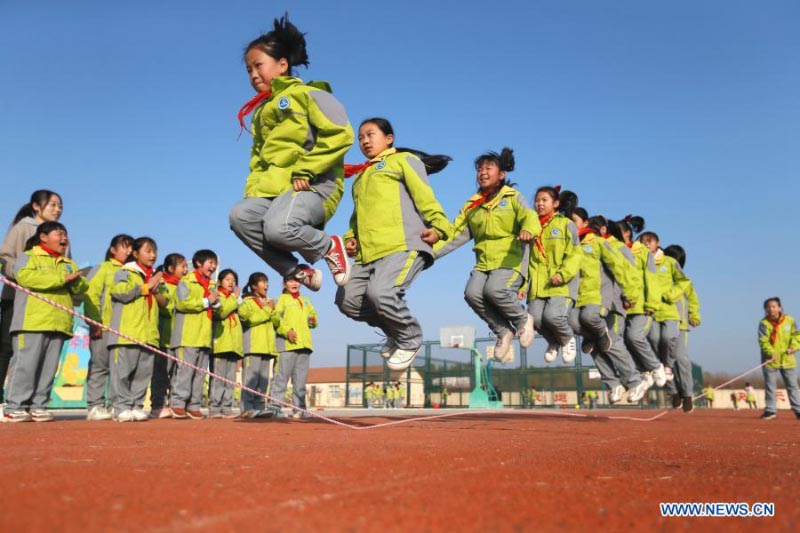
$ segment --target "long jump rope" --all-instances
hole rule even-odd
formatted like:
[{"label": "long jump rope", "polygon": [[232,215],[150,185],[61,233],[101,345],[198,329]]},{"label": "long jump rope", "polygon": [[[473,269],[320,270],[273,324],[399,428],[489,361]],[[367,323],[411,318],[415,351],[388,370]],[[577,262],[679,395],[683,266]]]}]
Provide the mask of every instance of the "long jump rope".
[{"label": "long jump rope", "polygon": [[[283,407],[287,407],[334,425],[353,430],[364,430],[375,429],[414,422],[461,416],[470,416],[477,413],[463,411],[451,413],[412,417],[364,426],[349,424],[294,405],[266,394],[187,362],[167,352],[144,343],[122,332],[104,325],[85,316],[42,295],[22,286],[0,274],[0,282],[81,319],[85,322],[103,329],[127,340],[133,344],[227,384],[268,400]],[[650,422],[665,416],[669,411],[665,410],[653,416],[644,418],[625,416],[599,416],[576,413],[552,411],[537,411],[536,414],[564,417],[599,418],[640,422]],[[774,357],[714,388],[716,390],[759,369],[775,359]],[[480,411],[479,414],[500,414],[498,411]],[[692,398],[693,401],[704,396],[702,393]],[[505,416],[509,412],[501,412]]]}]

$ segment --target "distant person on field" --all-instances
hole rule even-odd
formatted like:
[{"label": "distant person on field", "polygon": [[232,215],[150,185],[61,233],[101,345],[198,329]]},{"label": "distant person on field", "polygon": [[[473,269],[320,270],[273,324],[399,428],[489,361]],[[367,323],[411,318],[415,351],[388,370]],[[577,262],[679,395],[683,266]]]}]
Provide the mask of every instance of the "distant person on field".
[{"label": "distant person on field", "polygon": [[746,382],[746,385],[744,391],[746,395],[745,400],[748,405],[749,409],[756,409],[757,405],[755,395],[755,390],[752,386],[750,382]]}]

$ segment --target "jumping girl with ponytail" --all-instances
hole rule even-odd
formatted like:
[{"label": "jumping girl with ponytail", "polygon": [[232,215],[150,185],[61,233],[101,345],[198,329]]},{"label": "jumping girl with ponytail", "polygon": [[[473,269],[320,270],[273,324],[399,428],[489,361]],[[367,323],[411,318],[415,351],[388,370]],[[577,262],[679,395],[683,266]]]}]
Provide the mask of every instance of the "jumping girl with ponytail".
[{"label": "jumping girl with ponytail", "polygon": [[320,290],[321,271],[299,263],[293,252],[298,252],[309,264],[325,258],[337,285],[344,285],[349,278],[350,268],[341,239],[337,236],[329,237],[322,228],[333,215],[343,194],[343,156],[353,143],[354,135],[343,106],[332,95],[326,82],[305,83],[293,75],[293,69],[309,64],[304,35],[285,16],[275,20],[273,30],[255,39],[247,46],[244,58],[251,84],[258,94],[239,111],[240,124],[245,128],[244,117],[252,112],[253,145],[251,151],[250,168],[243,199],[230,211],[230,226],[237,237],[283,277],[292,276],[312,290]]},{"label": "jumping girl with ponytail", "polygon": [[534,336],[533,319],[519,304],[517,296],[527,277],[531,242],[542,232],[537,215],[529,206],[523,195],[507,183],[506,174],[514,170],[515,162],[511,148],[503,148],[500,153],[488,152],[475,159],[475,168],[477,172],[478,192],[468,199],[453,223],[453,239],[441,246],[433,246],[437,260],[472,239],[476,261],[465,290],[465,299],[474,312],[485,321],[497,338],[494,357],[501,361],[508,352],[516,331],[521,346],[526,348],[531,345]]},{"label": "jumping girl with ponytail", "polygon": [[422,152],[394,147],[394,131],[388,120],[381,118],[370,118],[361,123],[358,136],[359,145],[368,162],[350,167],[349,171],[357,174],[352,187],[354,210],[350,220],[350,229],[345,235],[347,254],[357,258],[350,282],[337,291],[336,303],[342,313],[351,318],[382,329],[387,339],[381,353],[392,370],[404,370],[411,365],[423,341],[422,329],[404,301],[405,292],[422,270],[432,265],[434,258],[432,246],[440,240],[446,240],[451,234],[450,224],[429,183],[428,175],[442,170],[450,159],[446,156],[430,156]]},{"label": "jumping girl with ponytail", "polygon": [[579,274],[581,258],[578,231],[571,219],[558,212],[559,206],[560,187],[545,186],[538,189],[534,197],[534,207],[538,215],[542,231],[535,240],[531,251],[528,298],[529,312],[533,318],[536,329],[549,343],[544,357],[546,362],[554,362],[557,358],[559,347],[562,351],[562,357],[565,363],[572,362],[577,354],[574,334],[568,322],[569,310],[574,304],[574,294],[569,283]]}]

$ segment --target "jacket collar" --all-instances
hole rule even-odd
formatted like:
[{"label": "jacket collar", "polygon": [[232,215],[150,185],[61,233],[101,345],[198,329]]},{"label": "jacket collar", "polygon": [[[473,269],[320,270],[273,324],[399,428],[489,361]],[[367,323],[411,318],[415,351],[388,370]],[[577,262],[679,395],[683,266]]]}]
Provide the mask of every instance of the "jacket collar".
[{"label": "jacket collar", "polygon": [[[493,207],[499,203],[503,198],[515,195],[518,191],[512,187],[504,185],[497,193],[494,197],[483,205],[487,208]],[[467,201],[467,203],[472,203],[481,198],[483,194],[479,191],[472,195]]]},{"label": "jacket collar", "polygon": [[281,76],[273,79],[271,85],[273,98],[278,94],[293,86],[303,84],[302,80],[299,78],[288,76]]}]

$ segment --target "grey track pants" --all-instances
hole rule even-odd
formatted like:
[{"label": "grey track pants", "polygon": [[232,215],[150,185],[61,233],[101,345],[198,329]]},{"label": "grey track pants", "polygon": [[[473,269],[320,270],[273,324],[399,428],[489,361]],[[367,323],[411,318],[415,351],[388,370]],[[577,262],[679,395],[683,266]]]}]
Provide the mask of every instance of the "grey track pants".
[{"label": "grey track pants", "polygon": [[411,313],[404,299],[406,290],[423,269],[425,265],[425,258],[415,250],[395,253],[365,265],[354,264],[350,280],[345,286],[338,289],[335,302],[342,313],[351,318],[381,329],[388,338],[393,339],[399,348],[410,350],[419,348],[423,341],[422,329],[418,321]]},{"label": "grey track pants", "polygon": [[656,353],[653,349],[647,338],[648,333],[654,322],[652,317],[641,314],[627,315],[624,338],[625,344],[632,356],[640,371],[652,371],[657,369],[661,364]]},{"label": "grey track pants", "polygon": [[229,216],[230,227],[240,240],[283,277],[293,273],[299,263],[292,252],[297,252],[309,263],[313,263],[321,259],[330,247],[331,240],[323,230],[325,218],[322,196],[315,192],[297,192],[289,191],[275,198],[245,198],[234,205]]},{"label": "grey track pants", "polygon": [[[209,395],[209,414],[226,413],[232,412],[234,403],[233,398],[235,387],[233,383],[228,383],[211,377]],[[238,363],[241,358],[234,353],[213,354],[211,361],[211,366],[212,372],[235,383],[236,379],[236,371]]]},{"label": "grey track pants", "polygon": [[473,270],[466,286],[464,296],[467,303],[480,318],[484,320],[495,335],[499,336],[505,333],[511,328],[517,331],[524,327],[528,316],[524,308],[520,305],[517,294],[524,281],[523,277],[517,272],[512,269],[497,269],[487,272]]},{"label": "grey track pants", "polygon": [[17,332],[12,335],[13,356],[10,365],[7,392],[5,398],[7,411],[37,409],[45,409],[50,400],[50,396],[62,349],[66,336],[60,333],[42,332]]},{"label": "grey track pants", "polygon": [[[206,374],[182,364],[178,364],[176,371],[175,384],[170,402],[170,407],[179,408],[184,408],[188,410],[198,410],[202,407],[203,389]],[[207,369],[210,353],[210,348],[180,347],[175,351],[179,359],[203,369]]]},{"label": "grey track pants", "polygon": [[647,337],[653,349],[665,367],[671,368],[675,365],[677,347],[679,334],[679,322],[676,320],[668,320],[670,321],[654,322],[651,326]]},{"label": "grey track pants", "polygon": [[535,328],[547,341],[550,345],[562,346],[566,345],[573,336],[574,333],[570,327],[568,318],[572,304],[572,300],[566,297],[551,297],[549,298],[537,298],[529,303],[529,313],[533,316]]},{"label": "grey track pants", "polygon": [[[242,385],[262,393],[266,395],[269,388],[270,378],[270,366],[275,357],[270,355],[254,354],[246,354],[243,360],[242,375]],[[259,411],[264,409],[266,405],[264,396],[260,396],[250,392],[243,390],[241,397],[241,407],[242,411],[255,410]]]},{"label": "grey track pants", "polygon": [[[289,378],[291,378],[293,389],[292,404],[302,409],[306,409],[306,383],[310,360],[310,353],[307,349],[299,351],[291,351],[281,352],[278,361],[278,370],[273,380],[270,396],[279,400],[285,401],[285,395]],[[270,406],[274,409],[278,409],[283,407],[279,404],[271,402]]]},{"label": "grey track pants", "polygon": [[679,331],[679,335],[675,344],[675,360],[672,368],[674,376],[674,380],[667,382],[666,388],[672,395],[677,393],[684,397],[688,397],[693,396],[693,391],[694,385],[691,364],[688,354],[688,331]]},{"label": "grey track pants", "polygon": [[111,351],[111,373],[115,392],[111,402],[116,413],[136,408],[140,410],[143,406],[148,387],[152,377],[154,357],[158,355],[138,346],[114,346]]},{"label": "grey track pants", "polygon": [[[581,308],[580,319],[583,335],[590,338],[595,339],[603,335],[607,329],[612,341],[612,348],[604,354],[613,365],[621,382],[627,389],[639,384],[642,380],[641,374],[636,370],[634,362],[623,341],[625,318],[615,312],[609,312],[599,305],[588,305]],[[597,365],[602,376],[604,371],[602,363]],[[599,350],[595,344],[595,353]],[[599,358],[595,358],[596,365]],[[606,379],[611,379],[609,375]]]},{"label": "grey track pants", "polygon": [[107,344],[107,336],[104,332],[101,338],[90,340],[90,351],[91,353],[88,367],[86,387],[86,401],[89,409],[96,406],[100,406],[105,407],[112,404],[113,400],[114,381],[111,377],[111,356]]},{"label": "grey track pants", "polygon": [[[169,404],[169,398],[174,387],[174,383],[176,375],[176,370],[177,362],[161,355],[155,354],[153,373],[151,384],[151,407],[155,410],[160,409]],[[176,355],[175,350],[161,348],[175,357]]]}]

